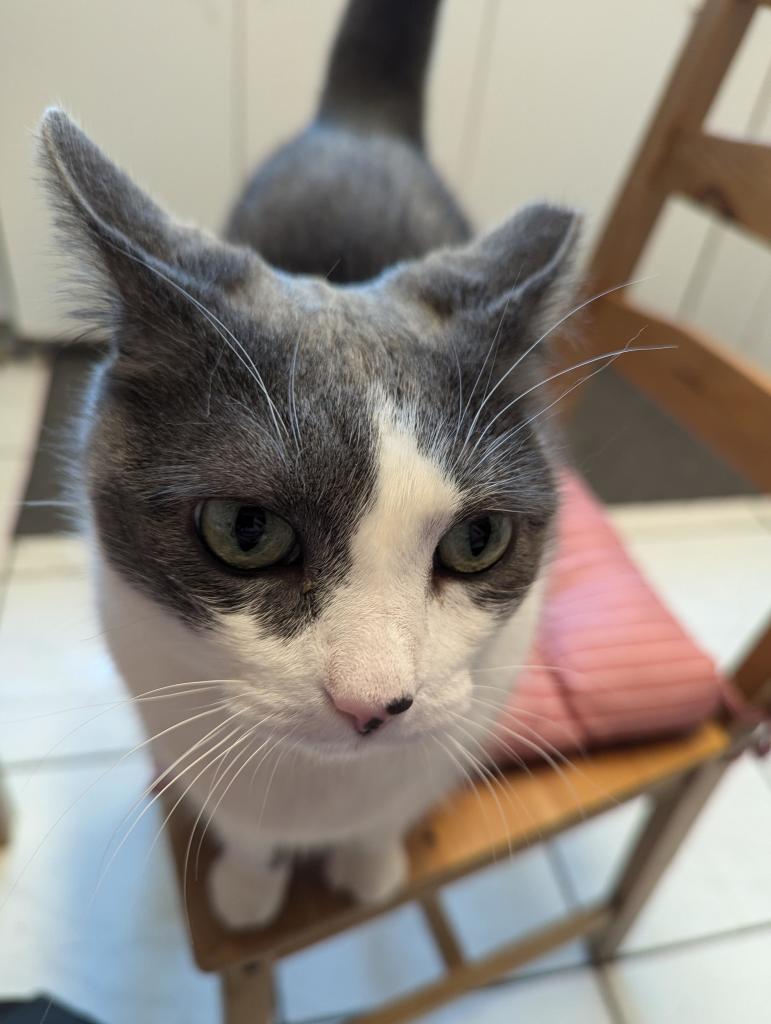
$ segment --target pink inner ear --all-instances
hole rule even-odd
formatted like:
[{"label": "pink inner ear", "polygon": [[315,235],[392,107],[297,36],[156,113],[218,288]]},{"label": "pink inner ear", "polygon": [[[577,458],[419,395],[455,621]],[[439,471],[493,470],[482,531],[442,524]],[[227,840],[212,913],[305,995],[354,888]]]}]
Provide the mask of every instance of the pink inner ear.
[{"label": "pink inner ear", "polygon": [[[687,730],[707,719],[728,696],[729,686],[710,658],[691,639],[635,565],[600,505],[576,476],[566,471],[562,476],[563,501],[559,521],[557,553],[550,570],[546,601],[531,664],[558,667],[527,669],[521,674],[502,718],[496,757],[509,762],[514,754],[530,760],[539,758],[535,745],[567,751],[625,740],[646,738]],[[519,740],[505,730],[521,734]]]}]

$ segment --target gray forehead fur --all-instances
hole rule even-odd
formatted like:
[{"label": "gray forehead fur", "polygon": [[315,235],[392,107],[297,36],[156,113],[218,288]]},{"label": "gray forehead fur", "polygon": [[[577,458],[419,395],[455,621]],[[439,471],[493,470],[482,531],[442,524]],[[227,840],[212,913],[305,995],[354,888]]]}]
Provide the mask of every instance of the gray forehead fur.
[{"label": "gray forehead fur", "polygon": [[[94,382],[84,460],[93,515],[106,556],[132,582],[191,623],[206,626],[214,612],[243,608],[280,635],[289,636],[313,619],[350,567],[350,538],[373,497],[377,460],[372,394],[418,411],[417,440],[424,450],[440,457],[467,497],[467,515],[502,507],[520,515],[516,554],[467,584],[476,600],[506,611],[518,601],[535,574],[546,525],[555,507],[554,490],[542,439],[526,420],[541,403],[528,400],[503,408],[536,379],[541,360],[527,358],[513,379],[487,399],[484,415],[466,438],[486,391],[535,337],[574,234],[572,214],[555,208],[533,207],[483,241],[399,265],[370,281],[383,267],[465,238],[465,221],[422,157],[397,139],[362,139],[331,126],[306,133],[252,181],[230,220],[229,235],[244,244],[235,247],[175,224],[100,153],[63,115],[55,111],[43,122],[43,150],[61,221],[102,275],[102,311],[114,339],[113,353]],[[238,498],[265,505],[293,522],[303,542],[303,565],[247,577],[228,572],[205,555],[194,534],[193,508],[204,497]],[[381,168],[371,194],[361,186],[362,167]],[[339,287],[324,281],[337,259],[337,280],[364,284]],[[512,435],[492,462],[484,456],[509,431]],[[289,273],[277,273],[255,254],[256,247]],[[500,417],[472,456],[484,427],[498,412]],[[303,188],[299,167],[312,175]]]}]

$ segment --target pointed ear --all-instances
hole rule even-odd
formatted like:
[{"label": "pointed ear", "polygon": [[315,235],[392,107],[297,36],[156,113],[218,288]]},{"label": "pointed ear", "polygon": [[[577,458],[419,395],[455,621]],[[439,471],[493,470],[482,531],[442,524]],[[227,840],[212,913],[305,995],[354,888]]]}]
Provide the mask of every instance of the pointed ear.
[{"label": "pointed ear", "polygon": [[466,246],[438,251],[423,259],[395,269],[390,283],[409,292],[412,298],[426,304],[443,318],[458,318],[481,327],[488,343],[497,331],[500,336],[499,352],[513,355],[531,340],[534,333],[543,329],[544,320],[569,283],[571,259],[579,233],[580,216],[571,209],[537,202],[523,208],[500,227]]},{"label": "pointed ear", "polygon": [[98,275],[108,299],[121,299],[128,310],[138,311],[162,299],[167,303],[176,289],[203,291],[215,287],[224,292],[240,287],[254,272],[254,266],[246,251],[221,243],[196,229],[179,225],[105,156],[62,110],[50,109],[44,115],[39,131],[41,159],[60,230],[68,247],[75,244]]}]

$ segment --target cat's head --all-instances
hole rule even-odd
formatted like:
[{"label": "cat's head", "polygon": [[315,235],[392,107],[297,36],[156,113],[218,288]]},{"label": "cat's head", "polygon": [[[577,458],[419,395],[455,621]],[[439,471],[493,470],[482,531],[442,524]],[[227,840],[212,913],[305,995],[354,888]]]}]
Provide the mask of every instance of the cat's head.
[{"label": "cat's head", "polygon": [[233,246],[172,220],[122,173],[60,112],[51,111],[42,123],[42,151],[61,224],[95,275],[100,307],[113,342],[94,391],[84,443],[84,476],[99,547],[112,570],[136,593],[171,615],[207,664],[240,681],[233,690],[258,715],[272,714],[272,727],[332,755],[415,739],[447,724],[467,707],[472,685],[469,669],[482,646],[518,608],[536,577],[557,501],[543,425],[554,396],[544,385],[543,334],[549,329],[577,227],[572,211],[533,204],[478,241],[396,266],[371,282],[346,288],[278,273],[249,249]]}]

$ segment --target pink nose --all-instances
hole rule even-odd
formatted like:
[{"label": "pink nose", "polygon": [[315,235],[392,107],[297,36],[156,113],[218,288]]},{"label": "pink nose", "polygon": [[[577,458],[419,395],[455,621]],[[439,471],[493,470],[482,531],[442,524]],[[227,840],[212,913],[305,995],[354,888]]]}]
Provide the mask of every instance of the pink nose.
[{"label": "pink nose", "polygon": [[413,702],[411,697],[404,697],[394,700],[383,706],[345,697],[339,697],[329,694],[330,698],[338,711],[352,720],[357,731],[362,735],[366,735],[377,730],[391,716],[400,714],[409,709]]}]

